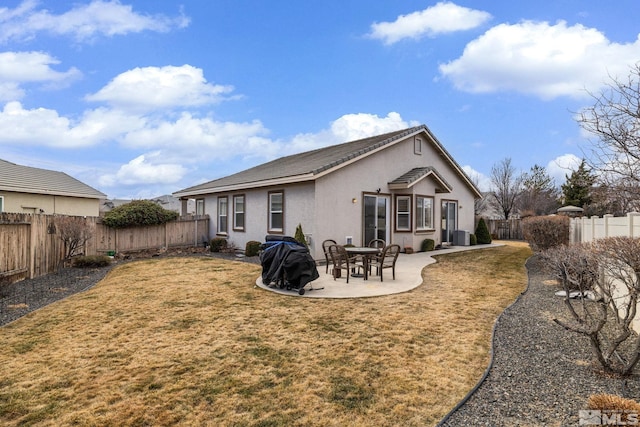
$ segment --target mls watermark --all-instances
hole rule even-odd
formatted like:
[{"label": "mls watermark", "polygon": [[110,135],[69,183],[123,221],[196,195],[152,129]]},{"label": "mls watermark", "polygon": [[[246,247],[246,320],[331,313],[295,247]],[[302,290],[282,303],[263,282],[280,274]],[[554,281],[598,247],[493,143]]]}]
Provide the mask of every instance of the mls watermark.
[{"label": "mls watermark", "polygon": [[579,426],[633,426],[640,425],[640,417],[637,411],[623,410],[608,410],[604,411],[598,410],[579,410]]}]

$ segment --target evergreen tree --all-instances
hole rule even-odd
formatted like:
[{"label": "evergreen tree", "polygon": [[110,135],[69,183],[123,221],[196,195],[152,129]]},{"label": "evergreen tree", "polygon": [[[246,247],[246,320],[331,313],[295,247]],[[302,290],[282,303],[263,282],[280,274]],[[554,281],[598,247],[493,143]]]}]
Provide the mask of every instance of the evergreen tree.
[{"label": "evergreen tree", "polygon": [[542,215],[554,213],[558,207],[559,191],[555,184],[554,179],[550,177],[545,167],[534,165],[528,173],[523,173],[522,178],[522,190],[519,196],[517,205],[521,215],[527,214],[532,215]]},{"label": "evergreen tree", "polygon": [[478,244],[490,244],[492,241],[492,239],[487,226],[483,218],[480,219],[475,232],[476,238]]},{"label": "evergreen tree", "polygon": [[298,225],[295,232],[294,239],[304,246],[308,246],[301,224],[298,224]]},{"label": "evergreen tree", "polygon": [[565,205],[570,205],[584,208],[592,203],[592,193],[593,185],[596,179],[588,168],[584,159],[583,159],[577,170],[573,171],[570,176],[566,176],[566,183],[561,186]]}]

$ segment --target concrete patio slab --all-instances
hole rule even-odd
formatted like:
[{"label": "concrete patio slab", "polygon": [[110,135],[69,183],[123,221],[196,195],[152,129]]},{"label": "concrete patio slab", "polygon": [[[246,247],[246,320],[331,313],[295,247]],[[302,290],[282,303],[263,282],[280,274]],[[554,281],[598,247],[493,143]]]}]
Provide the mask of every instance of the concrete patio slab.
[{"label": "concrete patio slab", "polygon": [[326,274],[324,265],[318,266],[319,278],[305,286],[305,294],[301,296],[297,290],[289,290],[266,286],[262,282],[262,278],[258,277],[256,281],[257,286],[266,290],[285,295],[309,298],[356,298],[380,296],[400,293],[409,291],[421,285],[422,281],[421,273],[424,267],[437,261],[432,257],[455,252],[475,250],[504,246],[501,244],[490,244],[486,245],[464,246],[450,247],[433,251],[408,254],[400,253],[396,265],[396,277],[393,281],[390,269],[384,272],[384,281],[380,282],[380,277],[373,275],[366,281],[362,278],[350,277],[347,285],[345,277],[334,280],[331,274]]}]

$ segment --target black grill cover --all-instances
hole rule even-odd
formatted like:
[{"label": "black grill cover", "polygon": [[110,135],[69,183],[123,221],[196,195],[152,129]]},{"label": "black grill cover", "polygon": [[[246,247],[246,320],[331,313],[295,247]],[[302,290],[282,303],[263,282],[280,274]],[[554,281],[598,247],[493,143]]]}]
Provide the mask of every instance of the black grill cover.
[{"label": "black grill cover", "polygon": [[315,261],[305,246],[301,244],[291,237],[287,236],[272,236],[266,236],[266,242],[261,245],[261,253],[260,258],[262,266],[262,278],[263,284],[268,285],[275,283],[282,287],[301,289],[308,283],[319,278]]}]

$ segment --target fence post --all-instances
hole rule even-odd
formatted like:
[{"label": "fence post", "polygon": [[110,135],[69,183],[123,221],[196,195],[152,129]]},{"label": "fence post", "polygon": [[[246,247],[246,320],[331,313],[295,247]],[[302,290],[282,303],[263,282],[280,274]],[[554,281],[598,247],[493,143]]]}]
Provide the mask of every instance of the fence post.
[{"label": "fence post", "polygon": [[640,216],[640,213],[636,212],[631,212],[627,214],[628,222],[628,236],[632,238],[634,238],[634,223],[635,223],[634,219],[636,216]]},{"label": "fence post", "polygon": [[604,238],[610,237],[609,236],[609,219],[614,217],[613,216],[612,214],[605,214],[604,216],[603,214],[604,226]]}]

